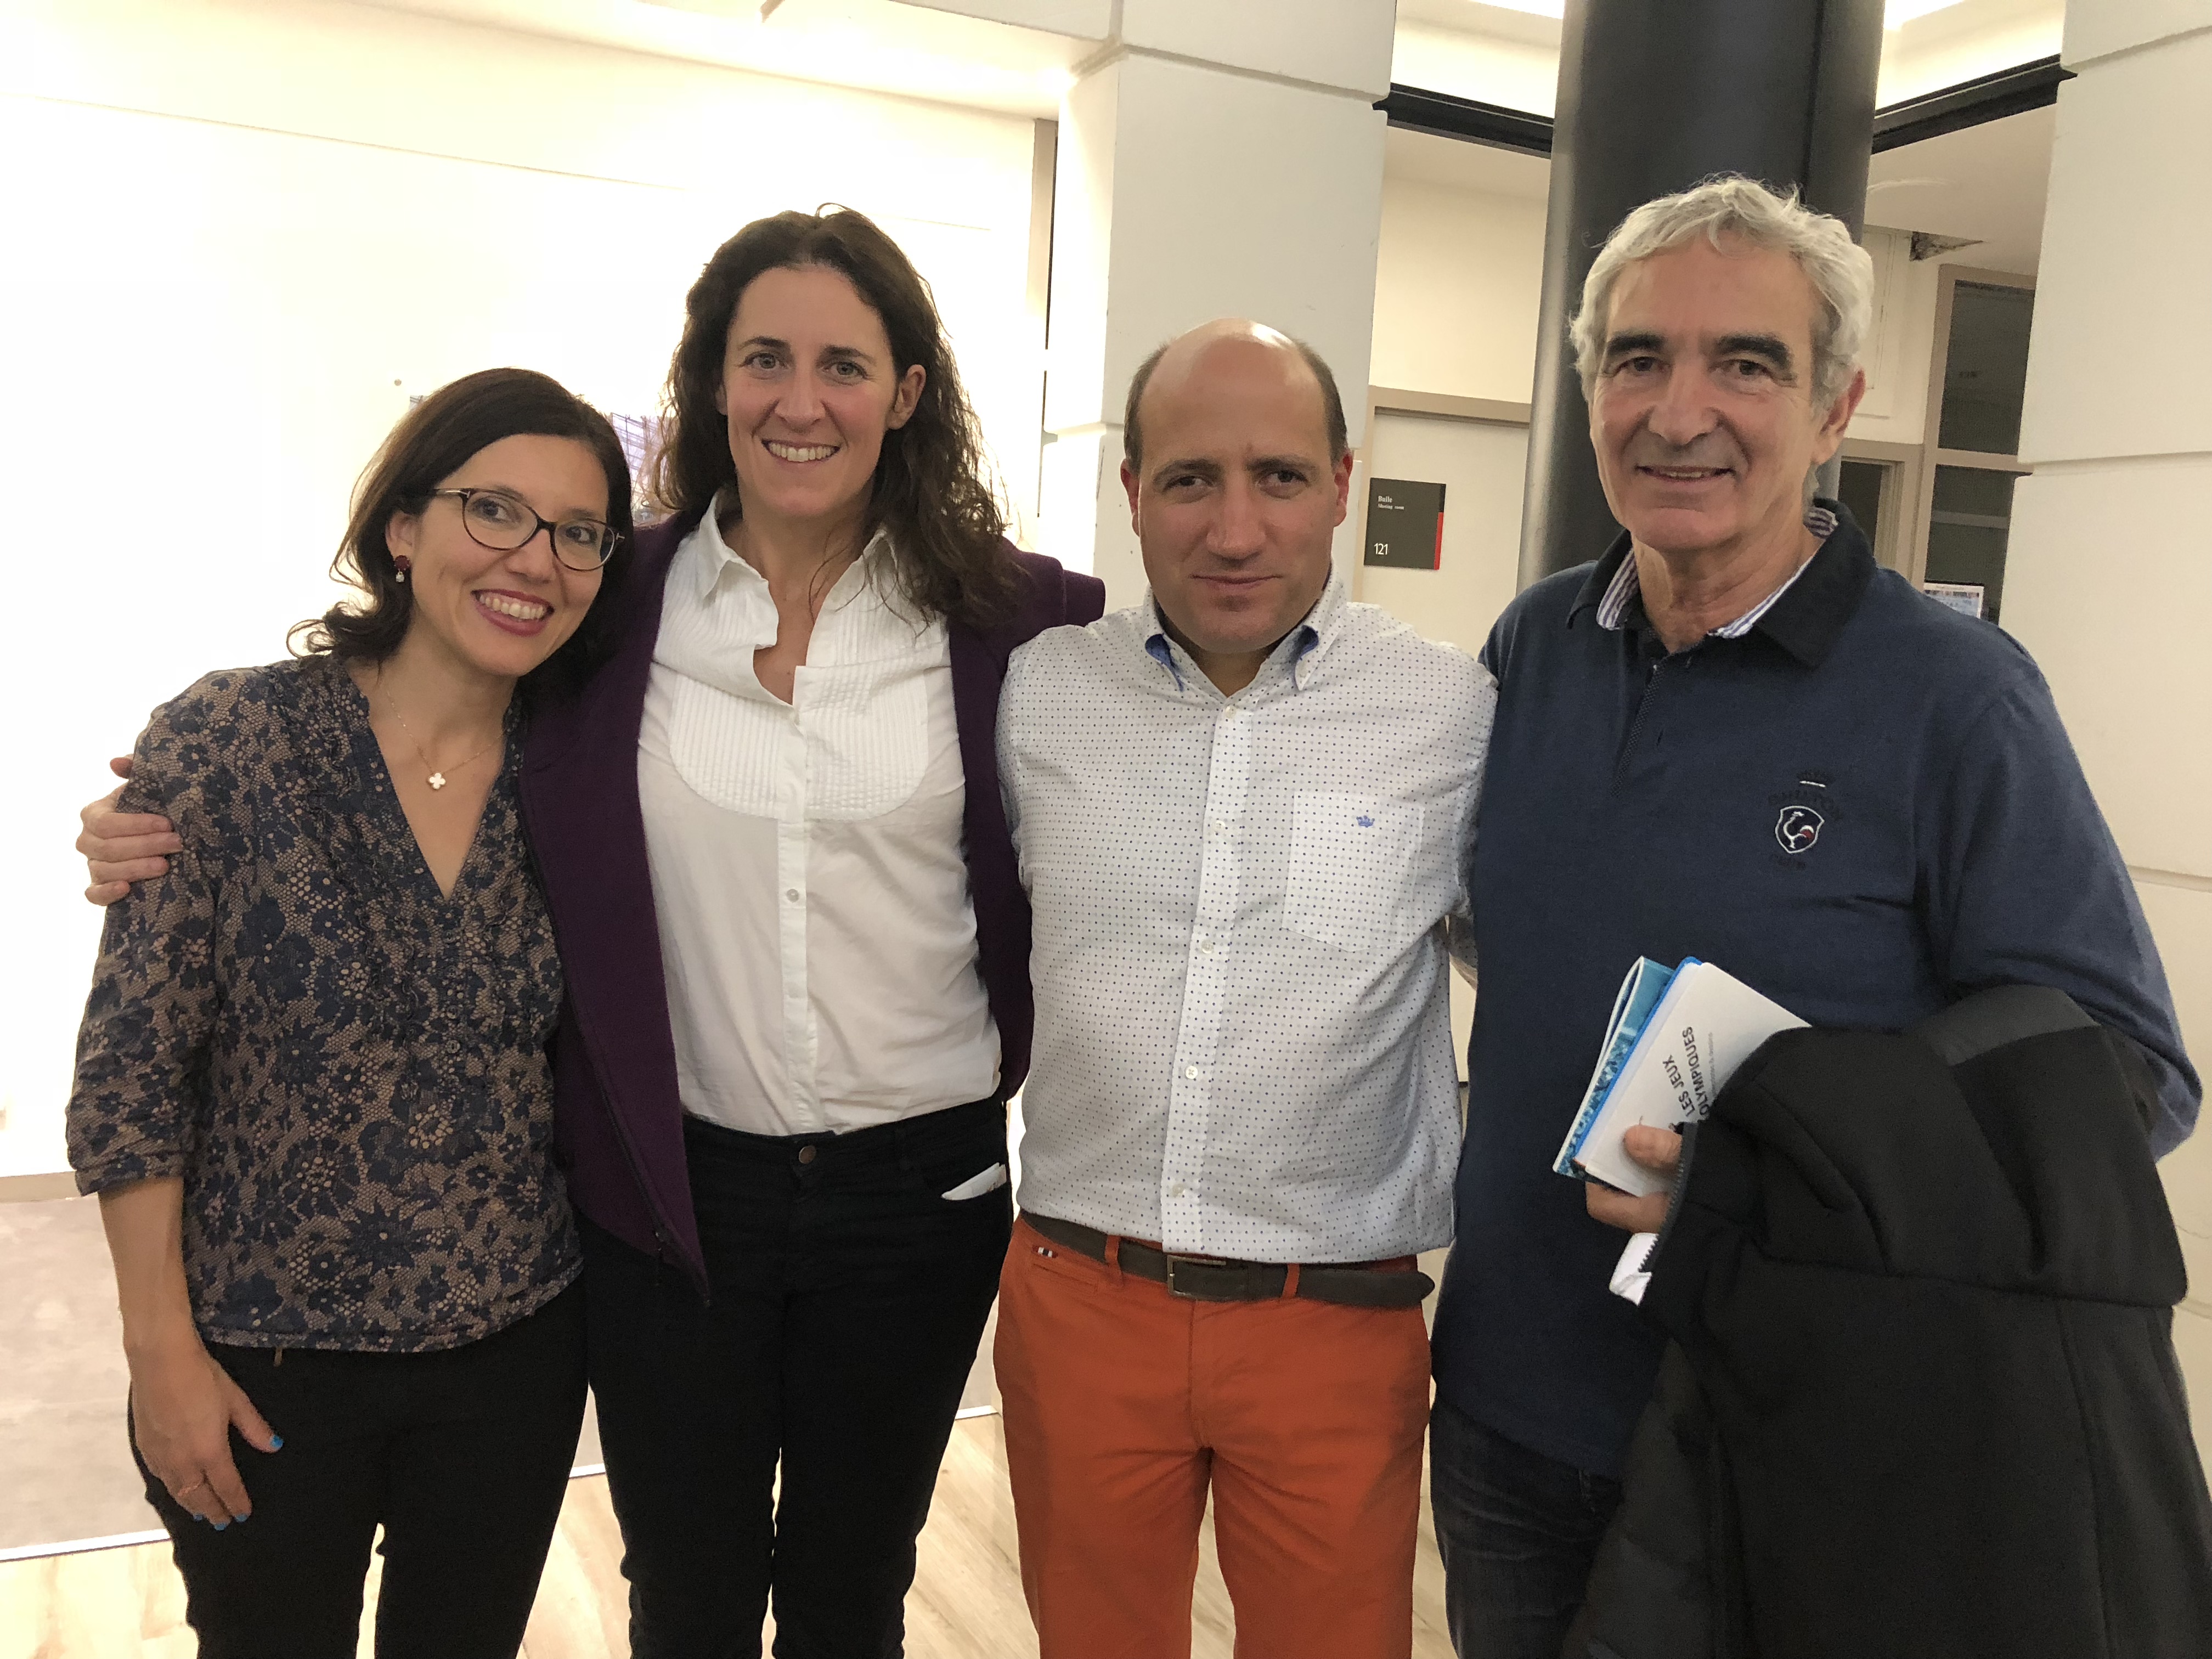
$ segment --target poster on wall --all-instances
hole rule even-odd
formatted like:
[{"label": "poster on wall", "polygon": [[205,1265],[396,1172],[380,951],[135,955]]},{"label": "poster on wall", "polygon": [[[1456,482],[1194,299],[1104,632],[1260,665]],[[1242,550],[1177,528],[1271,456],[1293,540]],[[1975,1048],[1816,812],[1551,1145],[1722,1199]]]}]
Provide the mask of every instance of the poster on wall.
[{"label": "poster on wall", "polygon": [[1971,617],[1979,618],[1985,617],[1985,586],[1982,584],[1950,583],[1929,581],[1923,584],[1923,591],[1940,604]]},{"label": "poster on wall", "polygon": [[1376,478],[1370,481],[1364,564],[1431,571],[1440,569],[1445,485],[1437,483]]}]

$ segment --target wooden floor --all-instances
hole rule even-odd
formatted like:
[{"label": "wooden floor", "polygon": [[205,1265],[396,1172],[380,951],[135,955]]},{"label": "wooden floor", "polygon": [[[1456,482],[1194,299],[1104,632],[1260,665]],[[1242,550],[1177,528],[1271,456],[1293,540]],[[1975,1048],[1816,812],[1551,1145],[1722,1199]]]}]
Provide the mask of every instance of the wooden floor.
[{"label": "wooden floor", "polygon": [[[917,1581],[908,1599],[907,1654],[913,1659],[1034,1659],[1037,1650],[1021,1596],[999,1419],[984,1416],[957,1423],[921,1547]],[[196,1644],[183,1620],[184,1596],[165,1545],[157,1544],[0,1564],[0,1659],[190,1659]],[[619,1572],[619,1540],[602,1478],[573,1480],[523,1648],[526,1659],[627,1659],[625,1590]],[[1415,1587],[1415,1659],[1451,1659],[1443,1621],[1441,1576],[1425,1496]],[[1194,1659],[1230,1659],[1232,1625],[1208,1526],[1194,1612]],[[372,1653],[365,1636],[361,1659]]]}]

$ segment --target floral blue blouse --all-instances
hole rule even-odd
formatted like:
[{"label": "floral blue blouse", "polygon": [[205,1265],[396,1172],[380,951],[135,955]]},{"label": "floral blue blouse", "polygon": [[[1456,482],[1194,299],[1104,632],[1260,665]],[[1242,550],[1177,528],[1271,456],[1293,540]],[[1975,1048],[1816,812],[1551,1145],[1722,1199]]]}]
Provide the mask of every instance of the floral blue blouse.
[{"label": "floral blue blouse", "polygon": [[206,1340],[242,1346],[404,1352],[449,1348],[489,1334],[531,1313],[574,1279],[581,1264],[564,1184],[551,1158],[552,1085],[547,1048],[563,990],[550,921],[523,842],[517,804],[518,728],[451,897],[441,894],[400,809],[358,688],[334,660],[313,658],[210,675],[155,714],[139,744],[123,810],[166,813],[185,845],[167,874],[110,908],[81,1036],[68,1119],[70,1152],[82,1192],[181,1175],[185,1263],[195,1316]]}]

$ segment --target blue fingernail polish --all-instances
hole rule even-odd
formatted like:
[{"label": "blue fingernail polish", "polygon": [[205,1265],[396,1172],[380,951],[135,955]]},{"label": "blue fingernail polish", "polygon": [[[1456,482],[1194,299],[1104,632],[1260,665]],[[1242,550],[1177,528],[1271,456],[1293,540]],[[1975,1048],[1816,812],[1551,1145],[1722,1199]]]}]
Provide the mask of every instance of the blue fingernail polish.
[{"label": "blue fingernail polish", "polygon": [[246,1522],[250,1519],[250,1515],[241,1515],[235,1517],[234,1518],[238,1523],[243,1524]]},{"label": "blue fingernail polish", "polygon": [[190,1518],[196,1522],[204,1522],[205,1518],[204,1515],[198,1512],[191,1512]]},{"label": "blue fingernail polish", "polygon": [[283,1437],[279,1435],[272,1434],[270,1439],[270,1451],[281,1450],[284,1443]]},{"label": "blue fingernail polish", "polygon": [[213,1522],[213,1529],[219,1533],[226,1529],[229,1523],[226,1522]]}]

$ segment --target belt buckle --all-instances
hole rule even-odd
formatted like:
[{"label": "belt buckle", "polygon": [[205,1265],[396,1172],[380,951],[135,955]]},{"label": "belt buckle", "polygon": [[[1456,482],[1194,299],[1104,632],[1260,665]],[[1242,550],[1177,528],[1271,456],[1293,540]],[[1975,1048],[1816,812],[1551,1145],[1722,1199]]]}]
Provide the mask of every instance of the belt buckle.
[{"label": "belt buckle", "polygon": [[1194,1254],[1163,1251],[1166,1272],[1166,1286],[1171,1295],[1184,1299],[1198,1300],[1204,1299],[1194,1291],[1183,1289],[1177,1282],[1178,1263],[1187,1267],[1215,1266],[1224,1265],[1220,1258]]}]

